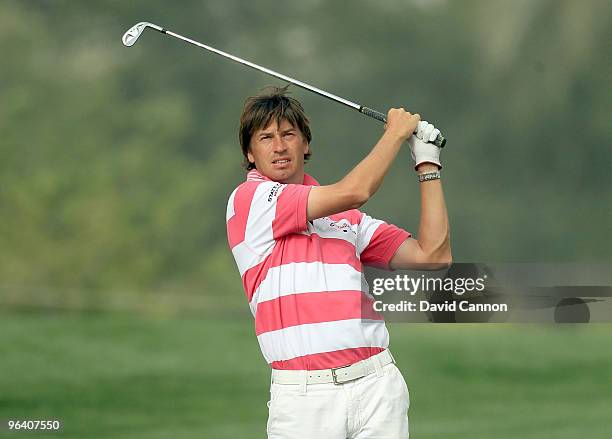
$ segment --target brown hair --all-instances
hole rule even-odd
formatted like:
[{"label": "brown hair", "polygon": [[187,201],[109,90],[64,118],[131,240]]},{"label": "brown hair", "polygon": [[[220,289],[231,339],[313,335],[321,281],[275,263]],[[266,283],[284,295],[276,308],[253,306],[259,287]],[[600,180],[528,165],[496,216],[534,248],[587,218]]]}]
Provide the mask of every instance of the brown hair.
[{"label": "brown hair", "polygon": [[[247,154],[249,150],[251,138],[255,131],[267,127],[273,118],[274,118],[279,126],[283,118],[285,119],[295,128],[299,129],[309,144],[312,138],[311,132],[309,126],[309,121],[300,102],[291,97],[287,96],[289,84],[283,87],[272,86],[264,88],[258,95],[249,97],[246,99],[240,119],[239,139],[244,159],[243,166],[248,170],[255,169],[255,164],[249,162]],[[311,154],[309,153],[303,155],[306,162],[309,159]]]}]

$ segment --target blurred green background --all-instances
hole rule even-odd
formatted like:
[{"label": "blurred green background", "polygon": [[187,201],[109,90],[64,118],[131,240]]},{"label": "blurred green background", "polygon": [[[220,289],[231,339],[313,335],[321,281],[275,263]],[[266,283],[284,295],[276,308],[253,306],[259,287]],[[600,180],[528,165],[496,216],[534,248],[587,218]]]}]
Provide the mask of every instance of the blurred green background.
[{"label": "blurred green background", "polygon": [[[241,283],[225,238],[225,211],[228,194],[244,179],[237,137],[237,122],[244,99],[267,85],[281,82],[149,30],[131,50],[121,44],[121,35],[137,21],[147,20],[381,111],[401,105],[441,127],[449,142],[443,153],[445,191],[451,219],[454,258],[458,262],[596,262],[612,260],[612,177],[610,173],[612,129],[612,3],[605,0],[496,0],[492,1],[398,0],[336,2],[206,1],[158,2],[2,0],[0,8],[0,419],[50,417],[64,420],[66,437],[191,437],[228,438],[264,437],[268,372],[258,348]],[[391,325],[392,346],[412,392],[411,431],[414,437],[603,437],[612,397],[610,326],[593,325],[575,328],[492,325],[472,326],[396,325]],[[313,156],[306,169],[325,184],[338,180],[366,154],[381,134],[382,125],[339,105],[293,87],[311,119]],[[377,195],[363,208],[369,213],[417,232],[419,198],[408,150],[402,152]]]}]

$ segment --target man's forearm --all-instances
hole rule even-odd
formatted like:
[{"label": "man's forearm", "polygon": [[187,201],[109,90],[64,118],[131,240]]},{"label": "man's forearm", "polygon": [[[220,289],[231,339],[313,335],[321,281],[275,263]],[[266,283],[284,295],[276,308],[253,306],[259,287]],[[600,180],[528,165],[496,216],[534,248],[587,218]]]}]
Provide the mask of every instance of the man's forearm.
[{"label": "man's forearm", "polygon": [[[452,259],[450,241],[449,221],[443,192],[441,179],[419,182],[421,195],[421,209],[418,241],[420,246],[424,253],[430,255],[433,260],[443,263],[450,263]],[[433,171],[438,171],[438,166],[426,163],[419,166],[417,171],[421,173]]]},{"label": "man's forearm", "polygon": [[307,218],[310,220],[360,207],[377,191],[390,167],[397,155],[403,142],[414,132],[421,117],[417,114],[413,115],[401,109],[391,109],[388,113],[385,131],[370,153],[352,170],[343,178],[335,184],[312,188],[309,192],[307,210]]},{"label": "man's forearm", "polygon": [[398,153],[404,140],[393,133],[385,132],[369,154],[339,182],[345,184],[349,187],[356,188],[363,192],[364,202],[377,191],[390,167]]}]

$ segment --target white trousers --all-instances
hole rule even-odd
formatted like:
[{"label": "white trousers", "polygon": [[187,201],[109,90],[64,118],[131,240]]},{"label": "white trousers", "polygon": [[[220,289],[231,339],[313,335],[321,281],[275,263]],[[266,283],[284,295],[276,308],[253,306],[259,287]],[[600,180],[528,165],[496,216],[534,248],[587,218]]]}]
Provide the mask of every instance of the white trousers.
[{"label": "white trousers", "polygon": [[396,365],[391,363],[382,368],[381,373],[373,373],[357,380],[338,385],[331,383],[306,385],[306,392],[300,384],[271,384],[271,399],[268,404],[269,412],[267,431],[268,439],[409,439],[408,424],[409,393],[405,380]]}]

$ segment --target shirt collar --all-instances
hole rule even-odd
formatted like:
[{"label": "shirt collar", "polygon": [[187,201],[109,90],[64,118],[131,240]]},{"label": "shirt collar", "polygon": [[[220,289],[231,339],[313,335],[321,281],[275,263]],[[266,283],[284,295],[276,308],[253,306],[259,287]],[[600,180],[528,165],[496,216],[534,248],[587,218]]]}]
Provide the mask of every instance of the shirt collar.
[{"label": "shirt collar", "polygon": [[[246,181],[273,181],[266,176],[262,174],[256,169],[251,169],[247,174]],[[304,172],[304,179],[302,184],[309,186],[319,186],[318,181],[308,174]]]}]

